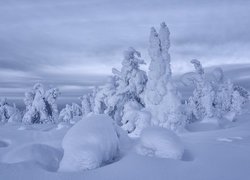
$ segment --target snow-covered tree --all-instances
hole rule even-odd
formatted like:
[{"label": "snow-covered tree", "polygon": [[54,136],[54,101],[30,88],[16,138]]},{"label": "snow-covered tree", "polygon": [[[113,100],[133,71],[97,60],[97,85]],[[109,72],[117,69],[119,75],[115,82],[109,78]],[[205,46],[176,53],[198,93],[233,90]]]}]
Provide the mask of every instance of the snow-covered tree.
[{"label": "snow-covered tree", "polygon": [[84,114],[83,114],[82,109],[78,104],[74,103],[71,104],[73,105],[66,104],[65,108],[62,109],[59,114],[59,122],[72,123],[77,121],[83,116],[81,115],[86,115]]},{"label": "snow-covered tree", "polygon": [[78,104],[74,103],[72,103],[72,110],[73,116],[82,116],[83,112],[82,114],[82,109]]},{"label": "snow-covered tree", "polygon": [[205,77],[204,70],[199,60],[194,59],[190,62],[194,65],[195,71],[196,72],[185,74],[185,78],[188,78],[194,83],[195,87],[193,94],[189,99],[188,102],[188,110],[189,120],[190,122],[198,120],[201,120],[209,118],[213,118],[215,114],[214,104],[215,96],[215,92],[213,87],[210,81],[208,81]]},{"label": "snow-covered tree", "polygon": [[183,76],[184,81],[189,80],[194,83],[195,87],[193,94],[189,99],[187,103],[187,110],[190,123],[191,122],[201,120],[217,119],[217,121],[222,118],[225,118],[230,120],[234,120],[236,115],[240,113],[242,108],[244,104],[248,98],[248,92],[243,88],[239,86],[234,85],[229,79],[225,79],[223,71],[221,68],[215,68],[212,72],[212,78],[207,78],[201,64],[198,60],[192,60],[191,62],[195,68],[195,72],[191,73],[188,73]]},{"label": "snow-covered tree", "polygon": [[57,121],[58,120],[59,110],[58,112],[57,102],[56,104],[57,99],[60,94],[60,92],[58,88],[52,88],[48,90],[47,90],[45,94],[45,101],[47,112],[50,117],[52,117],[53,121]]},{"label": "snow-covered tree", "polygon": [[231,121],[235,120],[236,116],[241,113],[242,110],[244,105],[248,100],[248,91],[243,88],[240,86],[235,85],[229,80],[225,80],[223,70],[220,68],[216,68],[213,72],[214,81],[212,82],[216,93],[214,105],[217,113],[218,118],[219,117],[225,117]]},{"label": "snow-covered tree", "polygon": [[146,72],[140,69],[140,65],[141,65],[145,64],[144,60],[138,58],[142,57],[141,56],[140,52],[136,51],[134,48],[130,48],[124,52],[124,59],[122,63],[122,67],[121,69],[119,85],[117,94],[121,94],[125,96],[126,96],[127,99],[131,99],[136,100],[140,105],[144,106],[143,98],[141,96],[144,91],[147,81],[147,77]]},{"label": "snow-covered tree", "polygon": [[24,104],[25,102],[26,107],[26,111],[23,117],[22,121],[25,123],[53,123],[57,121],[58,113],[58,111],[56,103],[57,98],[60,94],[58,89],[56,88],[50,89],[47,91],[44,90],[44,86],[42,84],[38,83],[36,84],[35,84],[33,88],[25,93]]},{"label": "snow-covered tree", "polygon": [[133,48],[128,48],[124,53],[124,58],[122,63],[122,67],[120,71],[113,68],[112,71],[114,75],[109,78],[107,83],[102,88],[98,90],[95,97],[94,108],[94,113],[99,114],[105,113],[112,117],[118,125],[122,125],[122,118],[126,112],[124,110],[124,106],[131,101],[137,103],[140,108],[144,107],[143,94],[147,79],[146,72],[140,69],[140,65],[145,63],[140,57],[140,53]]},{"label": "snow-covered tree", "polygon": [[92,110],[91,103],[91,98],[90,94],[85,94],[87,95],[84,95],[80,97],[82,108],[82,114],[85,115],[89,114]]},{"label": "snow-covered tree", "polygon": [[170,55],[168,51],[170,47],[170,38],[169,40],[170,33],[168,28],[165,23],[162,23],[158,34],[155,28],[151,28],[150,36],[149,41],[149,54],[151,61],[149,68],[148,76],[148,80],[145,99],[146,104],[146,108],[150,111],[152,115],[151,122],[154,125],[164,127],[173,130],[181,129],[185,124],[185,119],[181,111],[182,107],[180,99],[179,94],[176,89],[171,80],[171,76]]},{"label": "snow-covered tree", "polygon": [[140,65],[145,64],[144,60],[140,59],[141,55],[138,51],[131,47],[124,52],[124,58],[122,62],[122,66],[121,71],[114,69],[113,71],[117,77],[117,87],[115,90],[115,95],[111,96],[111,100],[109,100],[108,106],[109,108],[111,103],[113,110],[113,117],[118,124],[123,125],[123,128],[129,132],[132,130],[125,128],[130,126],[126,124],[133,124],[137,120],[129,118],[128,117],[127,113],[130,114],[125,107],[129,106],[132,104],[138,108],[133,112],[138,111],[144,107],[145,105],[143,98],[144,91],[147,81],[147,77],[146,72],[140,69]]},{"label": "snow-covered tree", "polygon": [[66,103],[66,107],[61,110],[59,116],[59,122],[63,122],[70,123],[70,122],[73,118],[73,115],[72,106],[71,106],[67,104]]},{"label": "snow-covered tree", "polygon": [[103,114],[103,113],[107,114],[113,118],[114,120],[115,118],[117,113],[116,109],[119,105],[118,104],[119,97],[115,94],[116,92],[117,83],[118,79],[117,74],[116,76],[114,72],[114,75],[109,77],[107,82],[103,87],[96,91],[95,95],[93,112],[96,114]]},{"label": "snow-covered tree", "polygon": [[0,101],[0,122],[4,123],[8,122],[9,123],[21,122],[21,113],[18,108],[17,109],[14,103],[13,106],[12,106],[7,103],[7,99],[6,98],[2,98]]}]

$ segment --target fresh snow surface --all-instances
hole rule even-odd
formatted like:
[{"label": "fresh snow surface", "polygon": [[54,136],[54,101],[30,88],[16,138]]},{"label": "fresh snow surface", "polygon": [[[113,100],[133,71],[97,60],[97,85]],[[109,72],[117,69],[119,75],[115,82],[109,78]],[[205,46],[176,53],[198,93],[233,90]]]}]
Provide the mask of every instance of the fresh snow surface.
[{"label": "fresh snow surface", "polygon": [[60,164],[60,171],[77,171],[97,168],[104,164],[109,163],[115,160],[119,153],[119,140],[118,135],[116,132],[116,128],[113,123],[113,120],[107,115],[93,115],[86,117],[76,123],[67,133],[63,139],[62,144],[64,151],[64,155],[62,160]]},{"label": "fresh snow surface", "polygon": [[[29,125],[7,124],[0,126],[0,180],[34,180],[64,180],[68,179],[85,180],[98,180],[96,179],[108,180],[112,179],[119,180],[136,180],[140,179],[147,180],[163,180],[167,179],[176,180],[223,180],[221,179],[232,180],[240,179],[245,180],[250,179],[250,158],[249,154],[250,150],[250,123],[249,119],[250,113],[248,112],[238,118],[237,122],[232,122],[228,128],[222,129],[212,129],[204,131],[197,128],[192,132],[187,132],[179,135],[185,149],[182,158],[178,160],[167,158],[163,158],[143,156],[136,153],[136,147],[140,140],[133,140],[132,146],[126,150],[123,156],[108,164],[92,170],[73,172],[57,171],[63,151],[61,144],[64,136],[70,128],[69,125],[58,129],[57,126],[50,124],[40,125]],[[83,141],[87,138],[82,135],[83,131],[76,138]],[[22,126],[22,130],[17,130]]]},{"label": "fresh snow surface", "polygon": [[153,156],[163,158],[181,159],[183,155],[184,151],[184,148],[182,143],[179,137],[173,132],[165,128],[157,127],[150,127],[143,130],[140,139],[140,141],[136,149],[138,154],[149,156]]}]

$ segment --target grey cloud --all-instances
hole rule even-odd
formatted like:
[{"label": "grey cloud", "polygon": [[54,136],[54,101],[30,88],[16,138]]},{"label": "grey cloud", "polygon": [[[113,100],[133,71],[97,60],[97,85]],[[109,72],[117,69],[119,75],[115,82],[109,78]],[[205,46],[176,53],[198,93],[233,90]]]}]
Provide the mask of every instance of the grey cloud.
[{"label": "grey cloud", "polygon": [[[9,82],[0,78],[0,86],[8,88],[27,88],[37,81],[43,82],[47,85],[53,84],[57,86],[76,86],[75,90],[64,90],[66,96],[73,96],[82,92],[88,91],[88,87],[101,84],[105,81],[108,69],[119,66],[122,59],[122,51],[131,45],[143,52],[143,57],[148,61],[147,51],[149,28],[153,26],[159,27],[160,21],[166,21],[170,29],[172,46],[171,51],[172,62],[175,72],[182,72],[190,70],[191,66],[188,66],[188,61],[193,58],[199,58],[205,65],[210,66],[219,64],[240,63],[249,63],[250,35],[248,31],[250,27],[250,2],[242,0],[237,1],[229,0],[215,0],[207,1],[193,0],[189,1],[173,0],[146,0],[140,1],[102,0],[52,0],[35,1],[31,0],[0,0],[0,70],[12,72],[16,70],[16,74],[11,77]],[[60,72],[60,68],[67,69],[67,67],[76,68],[64,74]],[[93,73],[93,66],[104,72]],[[29,73],[27,77],[19,77],[18,73]],[[85,73],[75,67],[83,67]]]}]

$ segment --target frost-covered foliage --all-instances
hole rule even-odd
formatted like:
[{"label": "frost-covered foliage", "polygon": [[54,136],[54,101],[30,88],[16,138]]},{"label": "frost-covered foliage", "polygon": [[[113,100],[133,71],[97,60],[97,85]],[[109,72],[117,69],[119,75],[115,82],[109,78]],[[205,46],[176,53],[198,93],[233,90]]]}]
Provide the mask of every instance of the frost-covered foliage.
[{"label": "frost-covered foliage", "polygon": [[215,86],[216,90],[216,98],[214,103],[218,117],[223,117],[231,121],[234,121],[237,117],[237,115],[241,114],[244,105],[249,99],[248,91],[241,87],[237,85],[235,85],[229,80],[224,80],[223,76],[223,72],[224,71],[220,70],[222,75],[221,81],[217,81],[217,86]]},{"label": "frost-covered foliage", "polygon": [[231,121],[235,119],[236,115],[241,113],[243,106],[247,101],[249,96],[247,90],[239,86],[234,85],[230,80],[225,79],[223,71],[220,67],[213,70],[212,75],[212,79],[206,78],[204,70],[201,64],[198,60],[192,60],[191,62],[194,66],[196,71],[192,73],[188,73],[183,76],[185,80],[189,79],[194,83],[195,87],[193,94],[188,100],[187,105],[187,110],[190,123],[191,122],[199,120],[203,120],[207,121],[217,119],[225,118]]},{"label": "frost-covered foliage", "polygon": [[113,124],[113,120],[109,116],[105,115],[93,115],[84,118],[74,125],[67,133],[64,137],[62,142],[62,146],[64,150],[64,154],[63,158],[61,162],[59,171],[79,171],[89,169],[93,169],[99,167],[104,164],[112,162],[116,158],[118,157],[119,153],[120,146],[119,141],[119,132],[115,129],[119,127],[117,127]]},{"label": "frost-covered foliage", "polygon": [[[103,114],[101,113],[107,114],[111,117],[116,121],[117,120],[119,116],[119,112],[118,111],[121,103],[120,104],[119,97],[116,93],[116,89],[118,85],[118,77],[115,73],[113,76],[108,77],[108,80],[106,84],[96,93],[95,100],[94,109],[94,113],[99,114]],[[117,123],[119,124],[118,120]]]},{"label": "frost-covered foliage", "polygon": [[184,147],[179,137],[172,131],[165,129],[167,128],[155,127],[149,127],[151,128],[147,128],[142,131],[139,143],[136,149],[137,153],[142,155],[149,156],[154,156],[162,158],[181,159],[183,155],[184,151]]},{"label": "frost-covered foliage", "polygon": [[23,117],[22,121],[25,123],[52,123],[57,122],[58,116],[58,111],[56,101],[58,97],[60,94],[59,90],[57,88],[53,88],[46,91],[45,90],[43,85],[39,83],[36,83],[33,88],[27,91],[25,94],[24,102],[26,106],[26,111]]},{"label": "frost-covered foliage", "polygon": [[[114,75],[110,77],[107,84],[96,93],[95,100],[94,113],[99,114],[105,113],[112,117],[117,124],[121,125],[124,123],[129,123],[130,119],[122,120],[125,115],[127,117],[125,109],[126,105],[132,102],[139,108],[138,110],[142,109],[145,106],[143,98],[143,93],[146,85],[147,79],[146,72],[140,69],[140,65],[145,63],[140,57],[140,53],[133,48],[130,48],[124,52],[124,59],[123,59],[121,71],[114,69],[112,70]],[[124,126],[125,130],[126,128],[128,126]],[[134,119],[130,121],[136,121]]]},{"label": "frost-covered foliage", "polygon": [[181,106],[180,95],[177,91],[171,79],[170,55],[168,51],[170,47],[170,38],[169,40],[170,33],[168,28],[165,23],[162,23],[159,33],[156,32],[155,28],[152,27],[149,40],[149,53],[151,60],[150,66],[149,67],[147,88],[146,89],[146,95],[145,99],[146,107],[152,114],[151,123],[154,125],[167,128],[173,130],[181,129],[185,124],[185,119],[181,111],[182,107]]},{"label": "frost-covered foliage", "polygon": [[45,93],[45,101],[47,112],[49,116],[50,117],[54,120],[52,121],[56,121],[58,120],[59,110],[58,112],[57,102],[56,104],[57,99],[60,94],[60,92],[58,88],[52,88],[48,90]]},{"label": "frost-covered foliage", "polygon": [[118,122],[122,121],[123,126],[125,130],[130,131],[133,129],[126,129],[127,126],[124,124],[132,124],[133,122],[139,120],[135,123],[139,123],[140,120],[135,118],[131,119],[127,119],[128,115],[125,113],[131,113],[126,110],[126,105],[128,108],[132,104],[137,108],[133,110],[135,111],[134,112],[140,113],[140,111],[145,105],[143,98],[143,95],[144,91],[147,81],[147,77],[146,72],[140,69],[140,65],[145,64],[144,60],[140,59],[141,55],[140,53],[133,48],[130,48],[124,52],[124,59],[122,63],[122,66],[119,78],[117,90],[116,94],[117,100],[118,98],[119,108],[117,105],[117,111],[120,113],[116,120]]},{"label": "frost-covered foliage", "polygon": [[78,104],[74,103],[72,103],[71,109],[72,107],[72,112],[73,116],[82,116],[83,112],[82,114],[82,109]]},{"label": "frost-covered foliage", "polygon": [[72,120],[77,120],[83,116],[81,115],[85,115],[82,112],[82,108],[77,104],[76,103],[72,103],[72,105],[66,104],[65,108],[64,108],[60,111],[59,118],[59,122],[71,123],[74,121]]},{"label": "frost-covered foliage", "polygon": [[205,77],[204,70],[199,60],[194,59],[190,62],[194,65],[195,71],[194,73],[190,73],[185,75],[186,77],[189,76],[189,77],[193,82],[195,86],[195,88],[193,92],[193,96],[190,97],[188,101],[188,111],[190,119],[190,121],[194,121],[193,120],[192,118],[196,119],[201,120],[205,118],[210,118],[214,117],[215,113],[214,105],[215,93],[215,92],[211,83]]},{"label": "frost-covered foliage", "polygon": [[10,123],[21,122],[21,112],[16,108],[15,104],[12,106],[11,106],[7,103],[7,99],[5,98],[1,98],[0,103],[0,122],[3,123],[9,122]]},{"label": "frost-covered foliage", "polygon": [[73,118],[73,115],[72,106],[71,106],[67,104],[66,103],[66,107],[61,110],[59,116],[59,122],[63,122],[70,123],[70,122]]},{"label": "frost-covered foliage", "polygon": [[83,115],[87,115],[88,114],[92,111],[91,104],[91,98],[90,94],[85,94],[87,95],[84,95],[80,97],[82,107],[82,111],[81,109]]},{"label": "frost-covered foliage", "polygon": [[142,109],[141,105],[134,101],[130,101],[124,105],[124,114],[122,118],[122,128],[128,132],[130,137],[139,137],[141,133],[141,131],[150,125],[151,114],[147,111],[144,110],[146,109]]}]

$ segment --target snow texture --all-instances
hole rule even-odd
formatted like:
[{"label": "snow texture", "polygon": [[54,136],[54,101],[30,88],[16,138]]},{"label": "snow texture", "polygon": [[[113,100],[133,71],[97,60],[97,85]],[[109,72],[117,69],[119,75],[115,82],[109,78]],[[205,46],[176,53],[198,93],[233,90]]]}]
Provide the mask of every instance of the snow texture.
[{"label": "snow texture", "polygon": [[119,139],[115,127],[112,122],[112,119],[106,115],[92,115],[84,118],[74,125],[67,133],[64,138],[62,142],[62,146],[64,150],[64,155],[60,165],[60,171],[78,171],[97,168],[104,164],[112,162],[118,156],[119,152]]},{"label": "snow texture", "polygon": [[140,141],[136,149],[137,153],[142,155],[149,156],[155,156],[161,158],[181,159],[183,155],[184,151],[184,148],[182,143],[179,137],[172,131],[159,127],[149,127],[151,128],[144,129],[141,134]]}]

